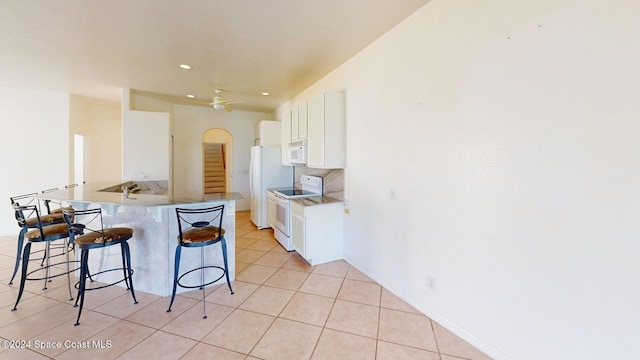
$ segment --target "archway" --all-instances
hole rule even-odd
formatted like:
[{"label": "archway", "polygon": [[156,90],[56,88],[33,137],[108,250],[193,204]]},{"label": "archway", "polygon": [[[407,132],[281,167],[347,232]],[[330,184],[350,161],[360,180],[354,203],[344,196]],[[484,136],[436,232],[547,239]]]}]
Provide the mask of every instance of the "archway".
[{"label": "archway", "polygon": [[210,129],[203,133],[202,140],[202,154],[203,194],[232,192],[232,173],[233,175],[232,162],[233,157],[232,150],[233,136],[226,130],[218,128]]}]

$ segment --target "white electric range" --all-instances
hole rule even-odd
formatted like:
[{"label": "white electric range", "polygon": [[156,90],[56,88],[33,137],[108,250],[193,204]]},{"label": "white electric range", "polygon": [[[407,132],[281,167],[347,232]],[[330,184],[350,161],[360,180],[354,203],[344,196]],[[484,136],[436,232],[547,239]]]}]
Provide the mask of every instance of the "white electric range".
[{"label": "white electric range", "polygon": [[283,247],[288,251],[294,250],[290,240],[291,230],[291,223],[290,200],[298,198],[322,196],[323,192],[323,178],[317,176],[303,175],[300,177],[301,189],[287,188],[289,189],[277,189],[268,192],[270,226],[274,229],[274,236]]}]

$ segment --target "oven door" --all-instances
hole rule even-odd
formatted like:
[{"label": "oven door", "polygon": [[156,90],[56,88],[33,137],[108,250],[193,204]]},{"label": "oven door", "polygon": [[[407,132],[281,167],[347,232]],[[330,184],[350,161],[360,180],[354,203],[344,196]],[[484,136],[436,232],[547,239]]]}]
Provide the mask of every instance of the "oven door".
[{"label": "oven door", "polygon": [[289,237],[290,233],[289,226],[289,219],[290,221],[289,211],[290,209],[289,200],[278,195],[276,195],[276,209],[275,224],[277,229],[282,232],[285,236]]}]

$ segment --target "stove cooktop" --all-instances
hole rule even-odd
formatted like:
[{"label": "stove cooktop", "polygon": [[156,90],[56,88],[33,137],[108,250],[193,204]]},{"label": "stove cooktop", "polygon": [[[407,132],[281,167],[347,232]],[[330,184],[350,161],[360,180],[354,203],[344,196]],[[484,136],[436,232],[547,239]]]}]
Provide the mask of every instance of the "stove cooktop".
[{"label": "stove cooktop", "polygon": [[275,193],[284,198],[288,199],[317,196],[321,196],[323,192],[323,181],[322,177],[307,175],[302,175],[300,178],[301,189],[291,188],[287,188],[276,190]]},{"label": "stove cooktop", "polygon": [[315,196],[322,195],[313,192],[304,190],[296,189],[286,189],[282,190],[277,190],[276,192],[288,198],[302,197]]}]

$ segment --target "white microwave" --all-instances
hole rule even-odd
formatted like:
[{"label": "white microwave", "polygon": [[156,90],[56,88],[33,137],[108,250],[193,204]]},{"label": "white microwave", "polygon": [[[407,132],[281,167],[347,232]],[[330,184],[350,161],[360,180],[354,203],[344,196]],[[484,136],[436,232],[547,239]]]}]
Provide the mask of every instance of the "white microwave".
[{"label": "white microwave", "polygon": [[288,147],[288,154],[289,154],[288,158],[290,164],[299,165],[305,165],[307,162],[307,148],[306,139],[295,141],[296,142],[291,142]]}]

